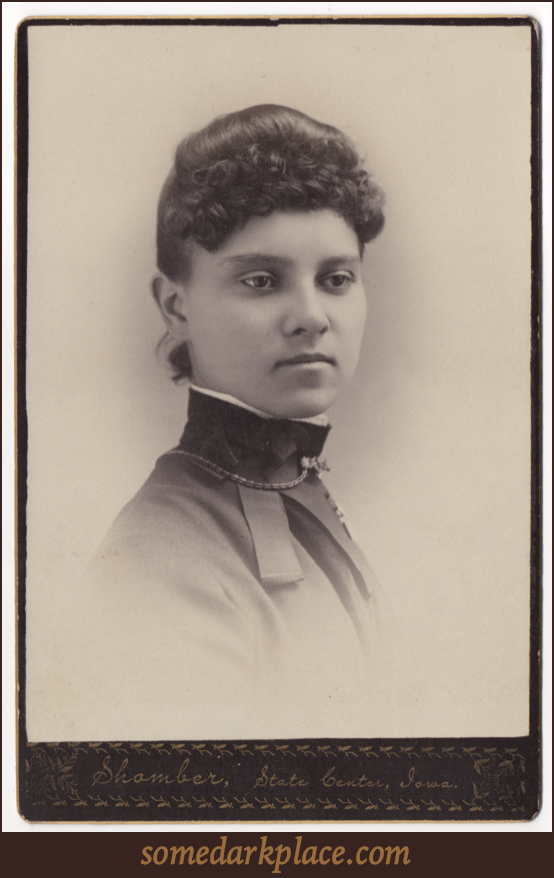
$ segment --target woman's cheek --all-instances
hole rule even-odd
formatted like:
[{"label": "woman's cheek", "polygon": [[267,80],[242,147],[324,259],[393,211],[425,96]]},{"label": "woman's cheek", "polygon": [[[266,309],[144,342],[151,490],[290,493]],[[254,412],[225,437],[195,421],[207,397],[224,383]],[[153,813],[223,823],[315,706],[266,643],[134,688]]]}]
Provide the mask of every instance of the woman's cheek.
[{"label": "woman's cheek", "polygon": [[348,364],[348,381],[352,377],[356,369],[359,360],[364,333],[367,309],[365,303],[365,297],[364,302],[359,308],[356,316],[350,323],[344,342],[346,349]]}]

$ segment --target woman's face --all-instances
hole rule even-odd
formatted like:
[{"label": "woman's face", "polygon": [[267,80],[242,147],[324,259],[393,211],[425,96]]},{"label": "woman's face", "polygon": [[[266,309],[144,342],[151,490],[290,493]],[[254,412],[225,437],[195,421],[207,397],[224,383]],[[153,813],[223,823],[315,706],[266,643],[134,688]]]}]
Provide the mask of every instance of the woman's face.
[{"label": "woman's face", "polygon": [[342,386],[351,379],[358,361],[366,313],[366,301],[361,279],[361,262],[357,236],[344,219],[327,209],[309,212],[283,209],[265,217],[252,217],[241,230],[235,231],[217,251],[209,253],[197,244],[192,245],[192,267],[189,279],[180,286],[165,280],[172,292],[161,305],[175,337],[187,341],[193,372],[193,382],[199,386],[232,395],[246,403],[273,416],[299,418],[314,416],[329,408]]}]

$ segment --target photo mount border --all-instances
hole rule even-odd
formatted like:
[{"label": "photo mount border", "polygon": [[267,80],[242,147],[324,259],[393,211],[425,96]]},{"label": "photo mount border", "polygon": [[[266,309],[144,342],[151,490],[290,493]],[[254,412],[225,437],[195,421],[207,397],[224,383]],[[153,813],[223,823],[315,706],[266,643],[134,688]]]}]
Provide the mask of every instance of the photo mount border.
[{"label": "photo mount border", "polygon": [[[533,819],[540,810],[541,724],[542,532],[541,485],[542,467],[542,339],[540,328],[542,311],[541,88],[540,24],[531,16],[297,17],[208,18],[200,17],[26,18],[18,25],[16,39],[16,407],[17,491],[16,506],[18,614],[16,652],[18,663],[18,806],[21,817],[38,822],[168,822],[337,821],[517,821]],[[26,365],[27,178],[29,153],[28,28],[37,26],[122,25],[143,26],[215,26],[350,25],[527,26],[531,32],[531,191],[532,213],[531,266],[531,439],[530,732],[527,737],[347,739],[162,742],[27,742],[25,712],[25,606],[27,467]],[[417,765],[426,764],[425,779],[417,780]],[[388,789],[370,784],[381,779]],[[293,776],[308,785],[294,785]]]}]

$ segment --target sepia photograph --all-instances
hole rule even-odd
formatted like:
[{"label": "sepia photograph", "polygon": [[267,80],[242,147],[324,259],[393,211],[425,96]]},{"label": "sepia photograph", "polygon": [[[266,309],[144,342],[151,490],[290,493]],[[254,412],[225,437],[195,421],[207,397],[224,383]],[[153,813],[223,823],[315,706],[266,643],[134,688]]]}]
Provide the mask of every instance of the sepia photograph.
[{"label": "sepia photograph", "polygon": [[[53,806],[45,752],[62,753],[68,780],[85,750],[91,788],[53,781],[60,802],[92,806],[104,786],[148,783],[131,761],[165,742],[177,761],[172,783],[185,784],[192,751],[250,753],[256,740],[261,762],[251,778],[254,791],[272,786],[265,751],[325,753],[356,746],[356,759],[378,754],[437,755],[421,778],[410,762],[396,780],[383,774],[382,787],[455,793],[450,773],[465,758],[476,772],[468,805],[511,819],[530,808],[514,792],[521,781],[518,741],[536,739],[536,602],[540,564],[531,540],[538,527],[536,344],[537,264],[532,244],[539,202],[533,172],[538,34],[532,18],[474,19],[227,19],[29,19],[19,27],[18,90],[27,89],[28,117],[19,135],[18,165],[28,171],[25,240],[18,238],[18,294],[25,374],[25,435],[26,546],[19,572],[26,626],[20,652],[23,734],[36,769],[26,793],[36,806]],[[492,754],[465,748],[460,739],[490,739]],[[321,788],[341,786],[327,762]]]}]

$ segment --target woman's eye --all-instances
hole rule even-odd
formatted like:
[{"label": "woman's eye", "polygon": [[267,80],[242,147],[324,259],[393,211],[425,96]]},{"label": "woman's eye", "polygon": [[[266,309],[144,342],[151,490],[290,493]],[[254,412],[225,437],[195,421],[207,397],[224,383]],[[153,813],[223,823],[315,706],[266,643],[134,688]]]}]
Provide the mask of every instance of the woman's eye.
[{"label": "woman's eye", "polygon": [[343,273],[337,273],[329,276],[324,279],[323,284],[333,289],[340,290],[346,288],[354,279],[351,275]]},{"label": "woman's eye", "polygon": [[252,277],[244,278],[243,282],[249,286],[256,288],[254,289],[265,290],[272,289],[275,285],[274,279],[270,276],[261,274]]}]

